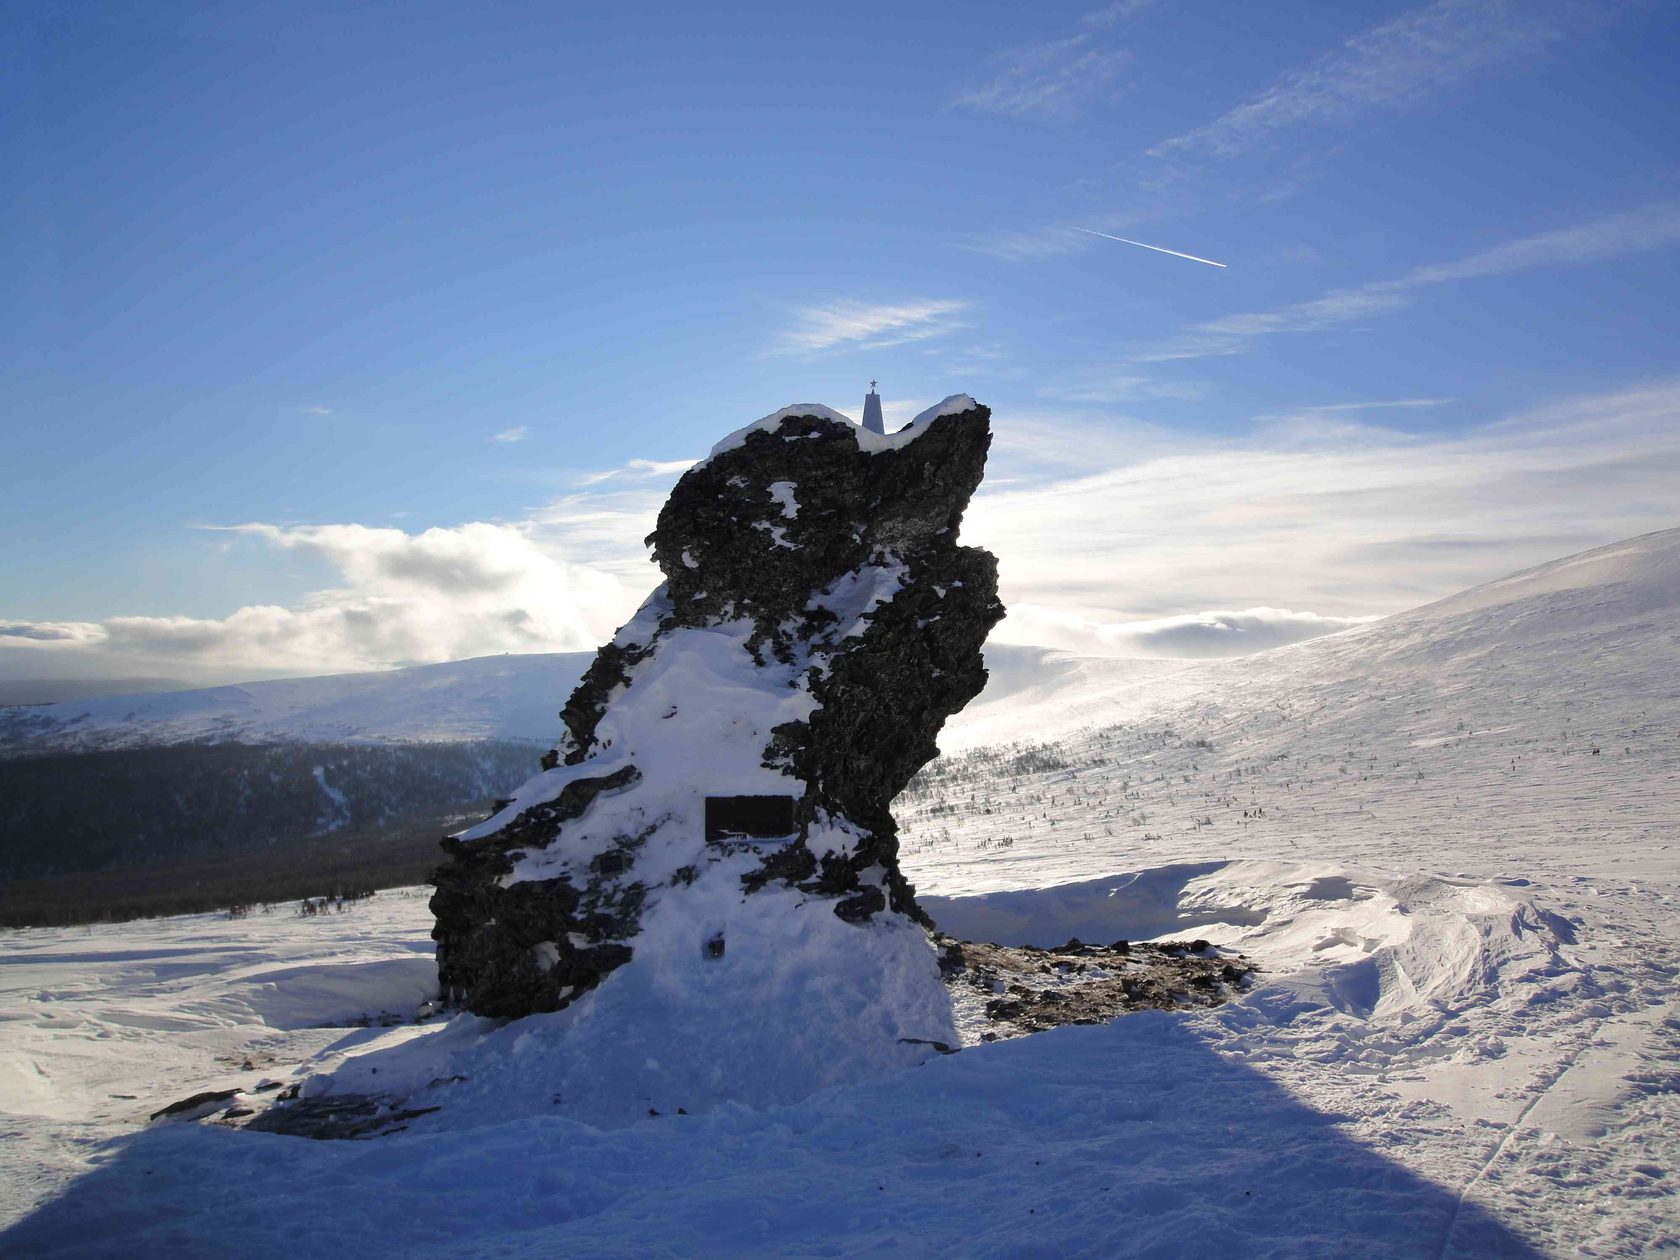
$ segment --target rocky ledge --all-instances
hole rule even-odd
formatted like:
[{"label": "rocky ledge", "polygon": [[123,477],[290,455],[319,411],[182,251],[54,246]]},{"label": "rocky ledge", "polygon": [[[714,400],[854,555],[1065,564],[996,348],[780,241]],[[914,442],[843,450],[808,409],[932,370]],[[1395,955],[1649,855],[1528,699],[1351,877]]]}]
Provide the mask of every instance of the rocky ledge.
[{"label": "rocky ledge", "polygon": [[1178,1010],[1219,1005],[1252,984],[1256,967],[1242,954],[1212,946],[1207,940],[1090,944],[1074,939],[1051,949],[960,941],[940,936],[941,969],[952,991],[957,1023],[965,1044],[1004,1040],[1068,1024],[1098,1024],[1138,1010]]}]

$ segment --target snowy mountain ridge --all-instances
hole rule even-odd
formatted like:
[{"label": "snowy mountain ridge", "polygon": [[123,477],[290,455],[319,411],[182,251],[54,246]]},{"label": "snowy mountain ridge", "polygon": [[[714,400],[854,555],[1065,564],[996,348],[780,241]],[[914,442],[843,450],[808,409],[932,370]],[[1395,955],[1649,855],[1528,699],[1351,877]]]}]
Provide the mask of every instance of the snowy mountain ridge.
[{"label": "snowy mountain ridge", "polygon": [[[109,696],[50,704],[0,708],[0,756],[45,752],[74,752],[206,742],[271,743],[447,743],[494,740],[550,746],[561,731],[557,712],[592,658],[591,651],[493,656],[382,671],[262,681],[208,688]],[[1072,674],[1086,679],[1153,678],[1185,667],[1179,662],[1078,657],[1055,649],[993,643],[985,649],[992,680],[978,705],[997,704],[1022,691],[1059,686]]]},{"label": "snowy mountain ridge", "polygon": [[[1044,739],[1181,705],[1239,705],[1262,690],[1316,688],[1322,693],[1314,703],[1334,703],[1329,683],[1387,678],[1414,687],[1435,676],[1444,690],[1516,685],[1580,692],[1584,702],[1609,711],[1637,696],[1649,705],[1680,697],[1680,679],[1660,667],[1663,656],[1680,650],[1680,529],[1655,532],[1540,565],[1367,625],[1246,656],[1159,670],[1145,670],[1156,662],[1104,661],[1048,655],[1041,660],[1048,678],[1038,686],[1018,686],[996,700],[986,693],[954,724],[943,745],[948,752],[1023,739]],[[1608,664],[1629,652],[1638,658],[1613,671]],[[1646,666],[1657,673],[1657,692],[1651,692]]]},{"label": "snowy mountain ridge", "polygon": [[557,710],[594,654],[589,652],[496,656],[370,672],[263,681],[199,689],[114,696],[0,710],[0,754],[51,751],[68,752],[200,742],[320,742],[385,743],[497,740],[549,744],[558,734]]},{"label": "snowy mountain ridge", "polygon": [[[1525,570],[1367,626],[1249,656],[1210,662],[1084,657],[1048,648],[992,643],[985,650],[992,681],[978,699],[950,723],[940,745],[947,751],[1076,728],[1168,692],[1180,695],[1287,667],[1304,655],[1327,668],[1358,671],[1370,661],[1427,654],[1438,658],[1471,651],[1486,637],[1562,650],[1571,633],[1597,634],[1618,619],[1640,618],[1680,603],[1680,529],[1638,537]],[[0,708],[0,755],[50,751],[67,752],[198,742],[461,742],[485,738],[548,745],[559,735],[556,713],[592,656],[590,652],[495,656],[369,672]]]}]

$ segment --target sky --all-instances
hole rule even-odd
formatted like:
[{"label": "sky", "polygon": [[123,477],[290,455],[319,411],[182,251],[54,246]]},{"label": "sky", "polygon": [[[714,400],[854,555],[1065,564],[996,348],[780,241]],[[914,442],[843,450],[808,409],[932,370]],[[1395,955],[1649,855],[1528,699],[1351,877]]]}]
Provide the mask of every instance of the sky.
[{"label": "sky", "polygon": [[879,378],[889,426],[963,391],[992,407],[996,444],[963,537],[998,553],[1008,616],[995,638],[1115,655],[1204,656],[1256,650],[1382,616],[1574,551],[1680,523],[1680,128],[1680,9],[1651,0],[1197,3],[734,5],[175,4],[8,5],[0,46],[0,678],[161,678],[203,682],[597,646],[659,581],[640,541],[677,476],[722,435],[792,402],[823,402],[857,417],[869,379]]}]

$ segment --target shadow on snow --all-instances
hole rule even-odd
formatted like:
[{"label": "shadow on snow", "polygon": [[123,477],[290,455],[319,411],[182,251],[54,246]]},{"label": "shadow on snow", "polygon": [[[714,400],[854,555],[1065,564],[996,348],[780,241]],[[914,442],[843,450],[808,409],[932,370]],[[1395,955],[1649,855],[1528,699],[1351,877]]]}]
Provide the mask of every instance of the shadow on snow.
[{"label": "shadow on snow", "polygon": [[682,1256],[920,1254],[1013,1257],[1535,1257],[1542,1254],[1479,1208],[1361,1144],[1258,1072],[1213,1051],[1192,1019],[1151,1012],[965,1051],[872,1083],[829,1090],[797,1104],[761,1112],[731,1105],[706,1115],[667,1116],[610,1132],[541,1114],[547,1100],[538,1063],[530,1065],[530,1119],[479,1128],[446,1110],[412,1132],[361,1142],[318,1142],[181,1123],[110,1141],[90,1172],[0,1236],[0,1252],[13,1255],[293,1256],[307,1254]]}]

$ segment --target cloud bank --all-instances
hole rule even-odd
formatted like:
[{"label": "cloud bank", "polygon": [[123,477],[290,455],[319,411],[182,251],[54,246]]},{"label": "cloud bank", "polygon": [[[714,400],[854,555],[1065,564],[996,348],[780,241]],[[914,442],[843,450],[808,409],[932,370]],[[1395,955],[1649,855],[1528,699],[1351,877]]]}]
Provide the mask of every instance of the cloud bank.
[{"label": "cloud bank", "polygon": [[1010,608],[1011,631],[1020,642],[1050,645],[1087,655],[1141,658],[1206,659],[1245,655],[1318,637],[1375,621],[1379,617],[1328,617],[1313,613],[1263,607],[1240,610],[1212,610],[1150,620],[1099,623],[1050,607],[1027,603]]},{"label": "cloud bank", "polygon": [[[999,555],[1003,597],[1011,612],[993,637],[1093,654],[1200,658],[1256,651],[1343,629],[1578,550],[1680,523],[1672,491],[1680,476],[1680,378],[1579,397],[1452,436],[1418,437],[1357,422],[1358,411],[1437,405],[1436,398],[1338,404],[1255,418],[1244,438],[1192,439],[1159,427],[1052,412],[998,416],[989,475],[965,520],[964,539]],[[641,543],[684,461],[643,461],[589,480],[515,524],[476,522],[415,532],[349,523],[306,526],[248,523],[225,531],[263,556],[303,553],[329,565],[336,582],[289,605],[249,605],[218,618],[115,616],[96,622],[0,620],[0,677],[163,676],[208,679],[376,668],[497,653],[592,649],[611,634],[659,579]]]},{"label": "cloud bank", "polygon": [[555,554],[530,527],[475,523],[414,533],[352,524],[294,527],[258,523],[232,527],[230,532],[258,541],[267,548],[308,553],[330,564],[340,579],[339,585],[312,593],[296,606],[249,605],[220,618],[121,616],[84,623],[7,623],[0,626],[0,642],[32,651],[33,662],[6,661],[14,674],[32,663],[35,676],[123,675],[153,671],[191,678],[346,671],[510,652],[592,649],[617,626],[629,598],[619,579],[595,566],[567,562]]},{"label": "cloud bank", "polygon": [[[1680,378],[1572,399],[1458,435],[1424,437],[1351,423],[1344,414],[1297,414],[1289,425],[1258,424],[1246,438],[1191,441],[1154,429],[1113,432],[1106,422],[1039,417],[1017,429],[1006,416],[999,423],[993,471],[965,518],[964,539],[999,553],[1005,601],[1013,611],[994,634],[999,640],[1090,650],[1110,637],[1117,655],[1140,643],[1192,645],[1263,637],[1257,622],[1204,631],[1181,620],[1225,617],[1193,610],[1306,610],[1272,618],[1280,635],[1310,628],[1313,615],[1332,621],[1401,611],[1533,564],[1680,522],[1672,491],[1680,475]],[[1107,466],[1083,475],[1054,464],[1056,450],[1087,452]],[[1009,479],[1010,468],[1033,472]]]}]

